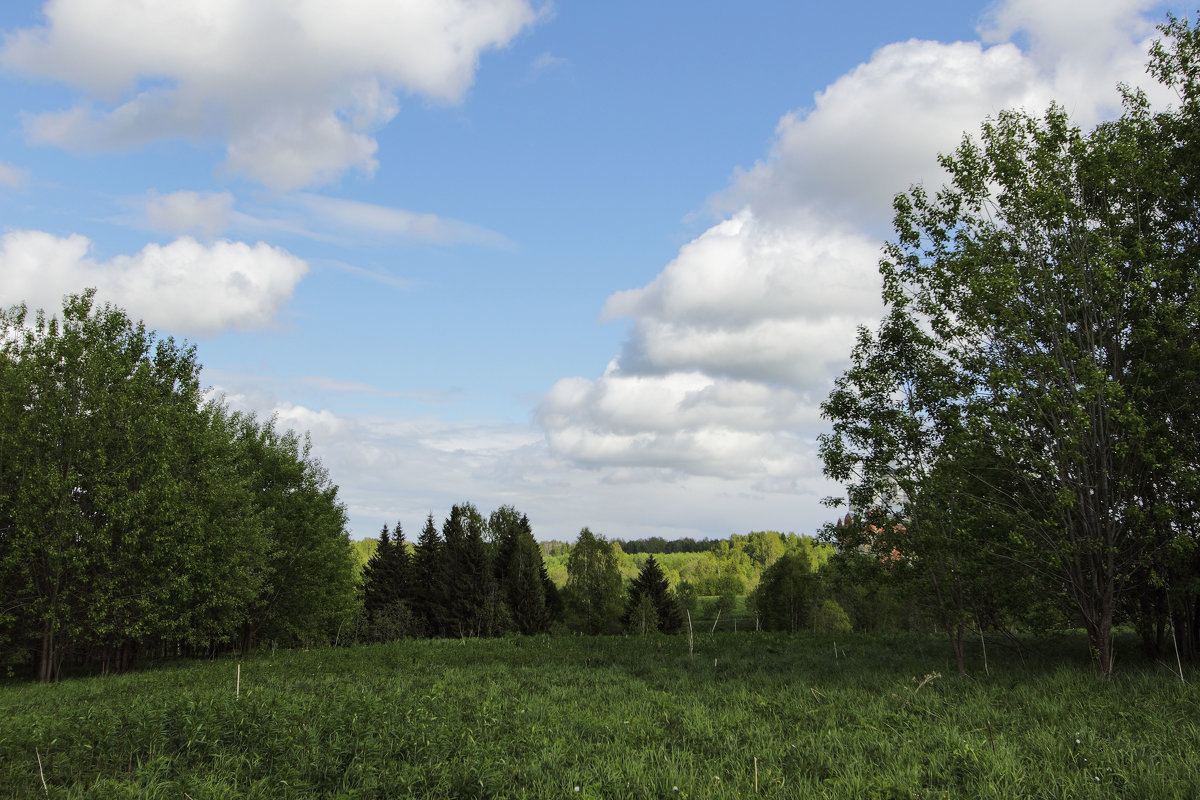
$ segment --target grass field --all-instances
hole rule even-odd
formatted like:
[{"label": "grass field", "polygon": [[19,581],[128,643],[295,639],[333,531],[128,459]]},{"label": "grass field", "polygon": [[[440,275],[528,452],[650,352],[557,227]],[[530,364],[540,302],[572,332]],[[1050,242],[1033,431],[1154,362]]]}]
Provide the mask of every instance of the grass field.
[{"label": "grass field", "polygon": [[122,676],[0,686],[0,797],[179,798],[274,797],[781,798],[1200,798],[1200,674],[1186,672],[1187,685],[1163,665],[1147,664],[1125,642],[1112,685],[1095,678],[1078,637],[1031,643],[1041,655],[999,638],[988,641],[989,674],[984,674],[978,640],[971,655],[972,678],[957,677],[944,638],[869,636],[826,637],[723,633],[698,635],[693,662],[685,638],[519,638],[461,641],[414,641],[355,648],[266,653],[244,660],[173,664]]}]

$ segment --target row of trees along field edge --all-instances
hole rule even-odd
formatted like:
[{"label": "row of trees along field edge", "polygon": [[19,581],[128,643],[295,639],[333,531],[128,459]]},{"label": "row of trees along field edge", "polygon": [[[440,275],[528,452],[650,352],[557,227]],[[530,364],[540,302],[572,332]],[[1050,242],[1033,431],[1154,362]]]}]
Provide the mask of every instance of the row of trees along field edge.
[{"label": "row of trees along field edge", "polygon": [[262,637],[287,644],[326,640],[355,606],[354,564],[337,490],[302,438],[203,397],[194,349],[160,338],[110,305],[96,306],[90,291],[67,299],[59,317],[30,316],[22,305],[0,312],[0,666],[29,663],[39,680],[54,680],[66,664],[89,665],[102,671],[125,669],[140,655],[209,654],[236,647],[246,649]]}]

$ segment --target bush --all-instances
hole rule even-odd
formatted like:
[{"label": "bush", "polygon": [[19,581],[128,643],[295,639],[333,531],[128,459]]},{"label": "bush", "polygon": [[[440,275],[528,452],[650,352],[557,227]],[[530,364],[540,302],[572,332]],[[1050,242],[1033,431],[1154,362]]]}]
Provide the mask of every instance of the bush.
[{"label": "bush", "polygon": [[422,635],[421,621],[414,613],[406,601],[401,600],[389,603],[371,614],[370,631],[370,638],[376,641],[385,642]]},{"label": "bush", "polygon": [[833,633],[849,633],[852,629],[849,617],[839,604],[835,600],[827,599],[816,605],[813,611],[813,625],[815,630]]}]

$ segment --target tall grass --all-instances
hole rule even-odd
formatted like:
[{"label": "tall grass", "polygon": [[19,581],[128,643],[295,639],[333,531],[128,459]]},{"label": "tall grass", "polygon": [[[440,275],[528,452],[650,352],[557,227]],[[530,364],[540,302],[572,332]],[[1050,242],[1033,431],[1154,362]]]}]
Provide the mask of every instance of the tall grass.
[{"label": "tall grass", "polygon": [[695,662],[689,661],[685,637],[529,638],[465,641],[412,641],[366,647],[259,655],[241,662],[240,697],[235,695],[236,661],[178,664],[132,675],[72,680],[52,685],[11,684],[0,688],[0,797],[154,798],[397,797],[753,797],[757,758],[758,794],[764,797],[953,798],[1095,798],[1200,797],[1199,675],[1185,673],[1186,685],[1161,665],[1137,664],[1131,652],[1111,685],[1098,680],[1088,665],[1085,641],[1070,638],[1053,643],[1054,658],[1034,657],[998,639],[988,642],[990,675],[979,673],[960,679],[942,639],[920,636],[839,636],[837,658],[827,636],[697,633]]}]

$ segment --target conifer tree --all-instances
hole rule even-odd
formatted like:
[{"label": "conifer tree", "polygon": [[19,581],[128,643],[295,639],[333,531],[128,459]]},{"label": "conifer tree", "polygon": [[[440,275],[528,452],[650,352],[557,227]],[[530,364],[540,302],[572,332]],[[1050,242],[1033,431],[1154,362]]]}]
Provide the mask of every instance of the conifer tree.
[{"label": "conifer tree", "polygon": [[429,636],[443,635],[446,617],[445,603],[448,589],[446,583],[447,576],[444,559],[444,543],[435,525],[432,513],[430,513],[420,534],[414,551],[412,597],[413,609]]},{"label": "conifer tree", "polygon": [[385,522],[380,534],[377,549],[368,561],[363,572],[363,589],[364,607],[369,617],[380,610],[392,600],[387,585],[387,566],[392,560],[393,545],[388,527]]},{"label": "conifer tree", "polygon": [[390,536],[385,523],[381,533],[379,546],[364,570],[364,604],[373,638],[387,641],[413,634],[421,628],[413,606],[413,591],[412,560],[406,546],[401,525],[398,521]]},{"label": "conifer tree", "polygon": [[540,547],[534,538],[528,518],[510,506],[504,506],[491,514],[488,524],[496,546],[495,575],[500,599],[506,607],[516,629],[524,634],[540,633],[549,628],[550,616],[547,604],[546,575]]},{"label": "conifer tree", "polygon": [[414,593],[413,584],[413,557],[408,548],[402,528],[401,523],[397,521],[392,532],[392,565],[389,571],[389,587],[391,596],[395,602],[403,601],[411,605]]},{"label": "conifer tree", "polygon": [[443,525],[448,594],[446,599],[447,623],[446,633],[453,636],[490,635],[494,629],[494,585],[486,546],[483,537],[485,525],[483,518],[471,503],[454,505]]},{"label": "conifer tree", "polygon": [[621,619],[622,625],[628,630],[643,632],[656,630],[670,634],[678,632],[682,624],[682,618],[679,608],[679,601],[669,587],[669,582],[652,554],[629,587],[626,609]]}]

